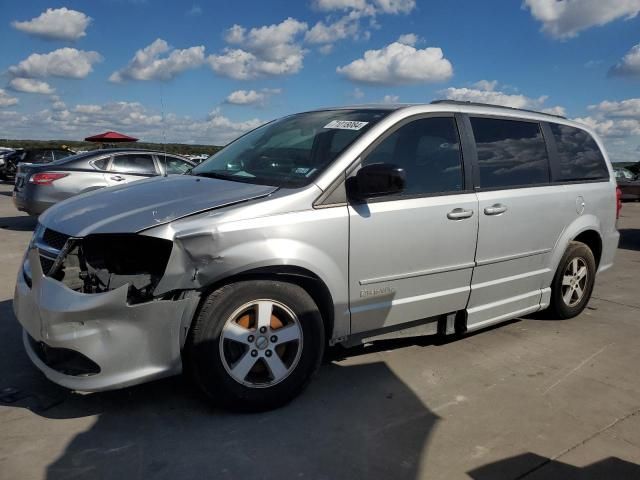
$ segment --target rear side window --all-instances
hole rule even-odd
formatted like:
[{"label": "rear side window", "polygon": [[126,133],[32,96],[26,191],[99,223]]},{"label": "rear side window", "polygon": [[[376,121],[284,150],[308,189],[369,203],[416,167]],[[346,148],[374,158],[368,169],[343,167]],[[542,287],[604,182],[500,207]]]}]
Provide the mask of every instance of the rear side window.
[{"label": "rear side window", "polygon": [[369,153],[362,163],[364,165],[379,163],[394,164],[404,169],[406,173],[406,186],[403,194],[414,195],[439,193],[460,191],[464,189],[459,139],[455,121],[452,117],[431,117],[413,121],[399,128],[388,136]]},{"label": "rear side window", "polygon": [[481,188],[495,188],[536,185],[548,183],[550,179],[548,157],[545,143],[538,123],[512,120],[472,117],[471,122],[477,147],[480,182]]},{"label": "rear side window", "polygon": [[549,124],[557,147],[559,164],[558,181],[565,181],[608,179],[609,173],[603,156],[594,139],[584,130],[560,124]]},{"label": "rear side window", "polygon": [[161,163],[164,164],[167,174],[183,174],[191,168],[192,168],[192,165],[185,161],[181,159],[174,157],[159,155],[158,157]]},{"label": "rear side window", "polygon": [[152,156],[151,155],[137,154],[127,154],[123,155],[119,155],[114,157],[111,170],[126,173],[126,172],[144,174],[155,174],[155,168]]}]

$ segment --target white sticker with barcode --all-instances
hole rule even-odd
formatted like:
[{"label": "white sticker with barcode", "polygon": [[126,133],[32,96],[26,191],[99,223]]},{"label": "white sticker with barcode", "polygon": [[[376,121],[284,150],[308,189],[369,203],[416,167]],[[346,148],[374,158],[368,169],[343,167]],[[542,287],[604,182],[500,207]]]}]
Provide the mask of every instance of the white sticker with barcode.
[{"label": "white sticker with barcode", "polygon": [[359,130],[369,123],[368,122],[356,121],[338,120],[334,120],[323,127],[326,129],[338,129],[355,130]]}]

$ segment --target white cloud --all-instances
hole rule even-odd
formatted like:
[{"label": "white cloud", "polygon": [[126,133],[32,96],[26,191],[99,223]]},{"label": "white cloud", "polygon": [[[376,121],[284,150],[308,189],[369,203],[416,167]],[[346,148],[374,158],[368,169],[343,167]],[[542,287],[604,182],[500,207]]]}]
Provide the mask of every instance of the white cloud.
[{"label": "white cloud", "polygon": [[31,114],[20,114],[16,112],[0,111],[0,121],[7,121],[2,133],[9,138],[35,138],[48,139],[52,138],[71,139],[83,138],[102,130],[118,130],[137,137],[145,141],[163,141],[181,143],[197,143],[223,145],[249,130],[261,125],[263,121],[255,118],[241,121],[236,121],[225,116],[221,110],[215,109],[204,118],[196,119],[169,113],[163,117],[157,112],[149,110],[139,103],[133,102],[114,102],[100,105],[77,105],[72,108],[56,111],[47,109]]},{"label": "white cloud", "polygon": [[312,44],[330,44],[336,41],[348,38],[358,39],[362,36],[366,36],[368,33],[361,33],[361,29],[359,21],[361,16],[358,11],[353,11],[348,14],[331,23],[319,21],[309,30],[305,33],[305,41]]},{"label": "white cloud", "polygon": [[412,33],[407,33],[409,34],[404,34],[399,37],[397,41],[399,43],[407,45],[414,46],[417,44],[420,39],[419,38],[416,34]]},{"label": "white cloud", "polygon": [[264,105],[269,98],[273,95],[281,93],[281,89],[262,89],[261,91],[251,90],[238,90],[229,94],[225,100],[226,103],[237,105]]},{"label": "white cloud", "polygon": [[382,98],[381,103],[388,104],[395,104],[399,102],[399,96],[397,95],[388,95],[390,94],[386,95]]},{"label": "white cloud", "polygon": [[555,107],[544,108],[540,110],[544,113],[565,117],[566,115],[566,110],[564,107],[560,106],[553,106]]},{"label": "white cloud", "polygon": [[611,68],[610,73],[611,75],[624,76],[631,76],[640,77],[640,43],[631,48],[631,50],[622,58],[620,62]]},{"label": "white cloud", "polygon": [[601,26],[619,18],[634,18],[640,11],[640,0],[524,0],[524,6],[529,8],[533,16],[543,24],[542,30],[553,37],[563,39],[575,37],[581,31],[594,26]]},{"label": "white cloud", "polygon": [[0,89],[0,107],[7,107],[15,105],[19,103],[18,99],[9,95],[4,89]]},{"label": "white cloud", "polygon": [[474,88],[459,88],[449,87],[441,92],[446,99],[490,104],[506,106],[516,108],[539,108],[547,98],[545,95],[537,98],[531,98],[521,94],[511,94],[495,90],[499,82],[495,81],[481,80],[473,85]]},{"label": "white cloud", "polygon": [[[109,81],[118,83],[130,80],[169,80],[186,70],[196,68],[205,62],[204,46],[196,46],[185,49],[172,49],[165,40],[158,38],[148,46],[137,51],[132,59],[126,67],[115,72],[109,77]],[[161,58],[161,54],[169,54]]]},{"label": "white cloud", "polygon": [[92,18],[81,12],[63,7],[58,9],[49,8],[39,16],[28,21],[12,21],[12,27],[29,34],[47,39],[58,40],[76,40],[86,35],[86,29],[92,20]]},{"label": "white cloud", "polygon": [[70,78],[85,78],[92,70],[92,65],[102,60],[101,56],[98,52],[78,50],[74,48],[65,47],[46,54],[32,54],[26,59],[20,62],[18,65],[10,66],[8,70],[10,74],[16,77],[43,77],[54,76]]},{"label": "white cloud", "polygon": [[495,80],[480,80],[472,85],[473,89],[465,87],[461,88],[450,87],[440,92],[446,99],[505,106],[515,108],[529,109],[538,110],[549,114],[565,116],[566,112],[563,106],[544,107],[544,103],[548,100],[548,96],[542,96],[534,98],[518,93],[510,93],[503,91],[497,90],[499,83]]},{"label": "white cloud", "polygon": [[203,11],[201,7],[199,5],[195,4],[186,12],[187,17],[188,16],[198,16],[202,15]]},{"label": "white cloud", "polygon": [[67,108],[66,104],[59,96],[55,95],[50,95],[50,99],[52,103],[51,109],[55,111],[65,110]]},{"label": "white cloud", "polygon": [[363,58],[356,60],[345,66],[337,68],[337,72],[344,75],[349,79],[356,82],[391,85],[412,84],[445,81],[453,75],[453,68],[449,60],[444,58],[442,50],[436,47],[430,47],[423,49],[417,49],[412,46],[394,42],[379,50],[370,50],[366,51]]},{"label": "white cloud", "polygon": [[640,98],[633,98],[620,101],[603,101],[598,104],[589,106],[589,110],[612,117],[623,117],[636,118],[640,119]]},{"label": "white cloud", "polygon": [[319,47],[318,48],[318,52],[323,55],[327,55],[331,53],[333,50],[333,44],[326,44]]},{"label": "white cloud", "polygon": [[324,11],[347,10],[353,9],[356,10],[362,10],[366,8],[367,4],[366,0],[315,0],[312,5],[319,10]]},{"label": "white cloud", "polygon": [[26,93],[49,94],[54,93],[55,89],[51,87],[48,83],[35,79],[18,77],[13,79],[9,83],[9,85],[13,90]]},{"label": "white cloud", "polygon": [[248,30],[240,25],[235,25],[226,32],[225,39],[228,44],[236,45],[241,48],[225,48],[221,54],[211,55],[207,59],[213,71],[221,75],[236,79],[251,79],[263,76],[283,75],[296,73],[302,68],[305,51],[298,42],[298,38],[308,29],[307,24],[289,17],[279,24],[259,27]]},{"label": "white cloud", "polygon": [[640,135],[640,98],[632,98],[619,101],[603,101],[598,104],[588,106],[591,115],[583,117],[574,119],[593,128],[601,136],[611,138],[625,139],[631,136],[636,136]]},{"label": "white cloud", "polygon": [[313,3],[314,7],[322,11],[337,11],[352,10],[363,11],[370,15],[380,12],[388,14],[405,14],[409,13],[414,9],[416,4],[415,0],[372,0],[370,3],[365,0],[315,0]]},{"label": "white cloud", "polygon": [[356,87],[351,94],[352,97],[357,100],[362,99],[365,95],[365,94],[360,88]]}]

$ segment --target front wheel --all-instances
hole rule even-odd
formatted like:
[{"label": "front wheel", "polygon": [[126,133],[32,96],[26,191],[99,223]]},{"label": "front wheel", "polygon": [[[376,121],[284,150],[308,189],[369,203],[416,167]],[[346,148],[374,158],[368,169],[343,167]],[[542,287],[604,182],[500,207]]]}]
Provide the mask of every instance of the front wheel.
[{"label": "front wheel", "polygon": [[552,284],[552,291],[550,309],[556,318],[567,319],[579,315],[585,308],[591,296],[595,281],[596,265],[594,256],[590,248],[583,242],[571,241],[560,263]]},{"label": "front wheel", "polygon": [[319,367],[324,347],[324,329],[320,312],[310,295],[299,286],[288,282],[264,280],[253,280],[229,284],[211,293],[205,300],[192,326],[187,347],[190,368],[198,386],[217,404],[229,409],[243,411],[256,411],[272,409],[287,403],[301,392]]}]

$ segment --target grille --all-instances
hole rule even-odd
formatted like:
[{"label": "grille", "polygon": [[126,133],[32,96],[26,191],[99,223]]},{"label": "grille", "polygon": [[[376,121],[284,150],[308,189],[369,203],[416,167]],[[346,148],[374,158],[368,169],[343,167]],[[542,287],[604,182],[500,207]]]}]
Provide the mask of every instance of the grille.
[{"label": "grille", "polygon": [[54,260],[41,256],[40,257],[40,261],[43,273],[46,275],[48,274],[54,263]]},{"label": "grille", "polygon": [[69,236],[55,231],[50,229],[46,229],[43,235],[42,240],[45,244],[58,250],[61,250],[64,246]]}]

